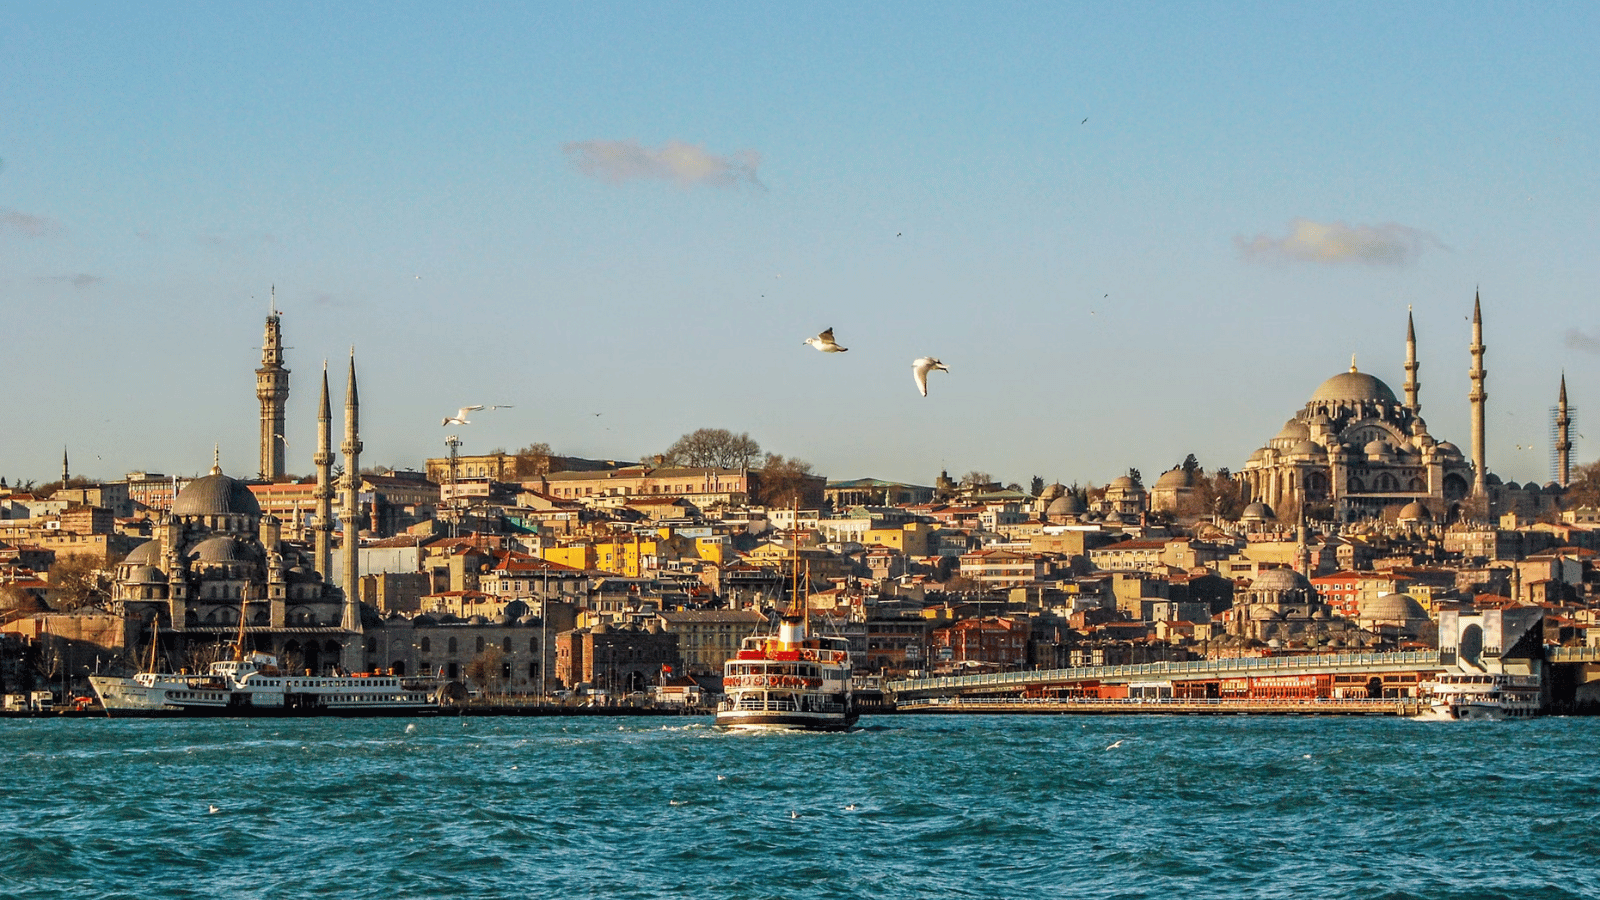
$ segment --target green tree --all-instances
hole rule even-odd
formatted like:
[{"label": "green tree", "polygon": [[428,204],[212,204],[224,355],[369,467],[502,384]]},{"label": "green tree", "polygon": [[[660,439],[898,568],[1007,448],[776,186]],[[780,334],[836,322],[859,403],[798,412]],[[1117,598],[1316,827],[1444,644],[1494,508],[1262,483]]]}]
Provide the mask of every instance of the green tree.
[{"label": "green tree", "polygon": [[1035,475],[1030,479],[1029,494],[1034,497],[1039,497],[1043,492],[1046,485],[1044,480],[1041,476]]}]

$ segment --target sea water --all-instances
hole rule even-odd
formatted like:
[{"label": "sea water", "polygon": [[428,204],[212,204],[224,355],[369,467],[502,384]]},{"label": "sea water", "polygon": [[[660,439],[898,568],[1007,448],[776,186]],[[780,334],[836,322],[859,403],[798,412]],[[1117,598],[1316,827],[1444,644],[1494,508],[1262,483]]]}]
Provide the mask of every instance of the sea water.
[{"label": "sea water", "polygon": [[1555,718],[1499,723],[1427,723],[1389,718],[947,717],[879,716],[841,734],[724,732],[703,718],[438,718],[359,720],[0,720],[0,896],[22,898],[571,898],[1288,898],[1600,898],[1600,720]]}]

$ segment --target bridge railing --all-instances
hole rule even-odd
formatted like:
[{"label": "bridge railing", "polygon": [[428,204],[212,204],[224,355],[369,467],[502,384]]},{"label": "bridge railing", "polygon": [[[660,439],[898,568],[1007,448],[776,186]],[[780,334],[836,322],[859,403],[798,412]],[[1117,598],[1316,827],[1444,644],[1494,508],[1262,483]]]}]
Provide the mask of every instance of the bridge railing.
[{"label": "bridge railing", "polygon": [[1569,647],[1551,646],[1546,648],[1546,661],[1551,662],[1600,662],[1600,647]]},{"label": "bridge railing", "polygon": [[1017,687],[1073,681],[1104,680],[1146,681],[1175,677],[1242,675],[1311,669],[1326,670],[1439,665],[1440,657],[1436,650],[1376,653],[1352,653],[1211,659],[1008,672],[889,681],[886,687],[899,695],[956,690]]},{"label": "bridge railing", "polygon": [[1359,698],[1254,699],[1232,698],[1125,698],[1103,699],[1073,698],[1035,698],[933,697],[900,701],[895,707],[901,711],[925,708],[939,709],[972,708],[995,709],[1081,706],[1085,708],[1125,707],[1151,709],[1205,707],[1216,708],[1243,707],[1258,708],[1276,707],[1302,709],[1358,709],[1379,710],[1416,705],[1416,700],[1387,698],[1383,699]]}]

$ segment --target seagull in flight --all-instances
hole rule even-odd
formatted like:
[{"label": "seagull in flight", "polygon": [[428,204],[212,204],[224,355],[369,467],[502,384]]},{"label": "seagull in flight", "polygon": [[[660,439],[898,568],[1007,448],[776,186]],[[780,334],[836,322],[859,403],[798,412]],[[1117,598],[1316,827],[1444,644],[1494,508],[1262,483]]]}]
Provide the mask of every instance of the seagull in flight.
[{"label": "seagull in flight", "polygon": [[915,382],[922,396],[927,397],[927,376],[930,371],[935,370],[947,372],[951,371],[939,360],[931,357],[920,357],[912,363]]},{"label": "seagull in flight", "polygon": [[513,408],[512,405],[505,404],[501,405],[471,405],[460,408],[455,416],[442,419],[442,426],[471,424],[467,417],[469,413],[482,410],[491,410],[503,408]]},{"label": "seagull in flight", "polygon": [[828,327],[817,336],[806,339],[803,343],[814,347],[821,352],[828,353],[847,352],[848,348],[838,345],[834,336],[832,327]]},{"label": "seagull in flight", "polygon": [[1119,748],[1123,744],[1123,740],[1119,739],[1104,749],[1109,750]]}]

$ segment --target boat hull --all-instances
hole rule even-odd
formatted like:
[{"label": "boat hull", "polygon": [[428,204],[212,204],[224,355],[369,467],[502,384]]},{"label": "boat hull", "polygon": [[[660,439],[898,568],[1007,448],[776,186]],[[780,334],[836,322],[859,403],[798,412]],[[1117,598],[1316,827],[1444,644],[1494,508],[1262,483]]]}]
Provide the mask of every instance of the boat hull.
[{"label": "boat hull", "polygon": [[855,725],[858,717],[854,713],[843,714],[785,712],[719,711],[716,716],[715,725],[736,730],[782,730],[837,731],[847,730]]}]

